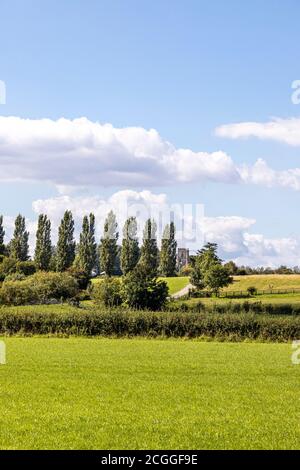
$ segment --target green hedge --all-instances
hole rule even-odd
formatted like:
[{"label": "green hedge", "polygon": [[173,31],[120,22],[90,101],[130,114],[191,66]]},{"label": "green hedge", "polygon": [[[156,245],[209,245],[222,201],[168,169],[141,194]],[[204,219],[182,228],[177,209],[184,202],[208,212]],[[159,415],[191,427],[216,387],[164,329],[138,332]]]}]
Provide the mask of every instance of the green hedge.
[{"label": "green hedge", "polygon": [[300,317],[285,317],[248,314],[202,314],[190,312],[186,313],[172,312],[149,312],[121,310],[109,310],[99,311],[91,309],[75,309],[62,313],[45,312],[41,306],[41,310],[36,310],[31,312],[19,311],[7,308],[0,309],[0,335],[69,335],[131,337],[137,336],[156,337],[192,338],[207,337],[223,340],[239,341],[244,339],[267,341],[288,341],[294,339],[300,339]]},{"label": "green hedge", "polygon": [[177,302],[172,303],[168,306],[168,310],[175,312],[191,312],[200,313],[223,314],[247,314],[274,315],[284,315],[295,316],[300,315],[300,304],[281,303],[275,304],[270,304],[259,302],[250,302],[246,301],[242,302],[230,302],[206,304],[200,301],[195,304],[189,305],[183,302]]}]

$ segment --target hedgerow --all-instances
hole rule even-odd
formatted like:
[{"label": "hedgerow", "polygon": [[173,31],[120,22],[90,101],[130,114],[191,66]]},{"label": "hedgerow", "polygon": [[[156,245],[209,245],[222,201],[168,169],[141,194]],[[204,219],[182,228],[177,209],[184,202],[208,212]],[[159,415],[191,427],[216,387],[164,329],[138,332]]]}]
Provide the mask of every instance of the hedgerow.
[{"label": "hedgerow", "polygon": [[0,335],[60,335],[67,336],[72,335],[122,337],[133,337],[137,336],[177,338],[199,338],[203,337],[221,340],[241,341],[246,339],[264,341],[278,341],[283,342],[300,338],[300,317],[294,316],[276,316],[258,315],[246,313],[236,314],[213,314],[190,312],[160,312],[138,311],[118,309],[112,310],[82,309],[71,308],[66,311],[51,312],[44,310],[42,306],[31,310],[7,308],[0,308]]}]

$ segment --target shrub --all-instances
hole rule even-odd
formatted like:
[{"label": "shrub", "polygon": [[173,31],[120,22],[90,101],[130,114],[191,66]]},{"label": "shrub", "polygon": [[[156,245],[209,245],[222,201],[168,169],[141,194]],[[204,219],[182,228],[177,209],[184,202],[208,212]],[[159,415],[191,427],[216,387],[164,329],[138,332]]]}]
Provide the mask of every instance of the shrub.
[{"label": "shrub", "polygon": [[21,273],[15,272],[17,273],[10,274],[6,276],[4,282],[13,281],[21,281],[25,279],[27,277],[22,273]]},{"label": "shrub", "polygon": [[103,304],[107,307],[112,307],[121,305],[122,301],[121,288],[121,280],[117,278],[106,277],[106,278],[94,285],[92,291],[92,297],[96,304]]},{"label": "shrub", "polygon": [[257,288],[253,286],[249,286],[247,289],[248,294],[251,295],[256,295],[257,293]]},{"label": "shrub", "polygon": [[123,299],[125,304],[130,307],[140,309],[159,310],[163,308],[167,300],[168,294],[168,287],[166,281],[159,281],[155,278],[150,278],[144,273],[143,268],[139,266],[129,273],[124,277],[122,293]]},{"label": "shrub", "polygon": [[78,286],[77,282],[73,277],[66,273],[53,273],[39,272],[20,281],[10,281],[4,282],[0,291],[0,303],[7,305],[19,305],[39,303],[46,303],[51,299],[63,299],[63,300],[74,297],[78,292]]},{"label": "shrub", "polygon": [[34,262],[30,261],[18,261],[11,257],[3,257],[0,266],[0,282],[7,278],[6,277],[16,273],[23,274],[24,276],[28,276],[33,275],[36,271],[36,267]]},{"label": "shrub", "polygon": [[16,266],[16,271],[14,272],[24,274],[25,276],[29,276],[34,274],[36,271],[36,266],[34,262],[32,261],[17,261]]},{"label": "shrub", "polygon": [[73,266],[67,270],[68,273],[75,278],[78,284],[79,289],[82,290],[86,290],[88,287],[90,282],[90,278],[88,274],[84,271],[77,268]]}]

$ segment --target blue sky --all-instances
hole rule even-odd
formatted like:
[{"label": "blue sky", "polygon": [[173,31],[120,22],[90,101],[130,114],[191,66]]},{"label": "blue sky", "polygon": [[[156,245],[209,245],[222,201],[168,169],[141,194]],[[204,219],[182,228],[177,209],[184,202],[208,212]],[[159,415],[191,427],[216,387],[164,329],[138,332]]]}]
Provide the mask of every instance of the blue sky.
[{"label": "blue sky", "polygon": [[[175,148],[210,154],[217,151],[225,152],[237,167],[244,165],[253,166],[259,158],[280,175],[270,184],[267,174],[259,184],[245,177],[241,184],[212,177],[187,178],[184,183],[177,177],[171,181],[160,177],[149,185],[137,177],[133,185],[106,177],[105,183],[86,180],[68,197],[79,198],[88,195],[106,198],[120,190],[130,189],[138,192],[147,189],[154,194],[165,193],[169,201],[203,203],[206,215],[211,218],[236,216],[256,220],[246,232],[262,236],[261,248],[256,245],[256,263],[269,263],[282,261],[280,240],[288,238],[296,243],[290,262],[300,263],[299,189],[289,183],[277,183],[287,177],[280,172],[300,167],[300,144],[289,144],[289,139],[274,135],[266,137],[266,130],[260,139],[251,133],[244,138],[232,138],[229,130],[221,137],[216,135],[215,129],[228,124],[249,122],[268,123],[274,116],[282,119],[284,129],[289,118],[300,118],[300,107],[291,102],[291,83],[300,78],[299,61],[299,24],[300,4],[298,0],[243,1],[239,0],[184,1],[88,0],[3,0],[1,4],[0,55],[0,80],[5,81],[7,89],[6,105],[0,105],[0,117],[13,116],[34,121],[46,118],[55,121],[62,117],[71,120],[85,116],[90,123],[111,123],[114,128],[138,127],[157,130],[162,141],[170,141]],[[0,179],[1,212],[10,218],[20,211],[32,220],[36,215],[31,204],[37,200],[51,201],[59,196],[54,162],[45,161],[44,166],[50,165],[53,178],[40,177],[39,162],[33,163],[30,151],[21,139],[20,146],[24,146],[18,161],[24,157],[24,168],[20,165],[18,178],[3,166],[16,153],[11,136],[8,146],[1,148],[1,138],[6,139],[6,127],[0,127]],[[245,251],[242,255],[232,252],[232,257],[252,258],[242,227],[239,234]],[[61,172],[60,186],[69,182]],[[48,149],[41,146],[40,162]],[[43,145],[54,146],[49,136]],[[271,248],[265,240],[276,239]],[[81,167],[71,166],[72,171],[83,171]],[[120,167],[126,164],[119,153]],[[264,259],[263,249],[271,251]],[[35,165],[30,178],[30,165]],[[15,134],[21,131],[16,124]]]}]

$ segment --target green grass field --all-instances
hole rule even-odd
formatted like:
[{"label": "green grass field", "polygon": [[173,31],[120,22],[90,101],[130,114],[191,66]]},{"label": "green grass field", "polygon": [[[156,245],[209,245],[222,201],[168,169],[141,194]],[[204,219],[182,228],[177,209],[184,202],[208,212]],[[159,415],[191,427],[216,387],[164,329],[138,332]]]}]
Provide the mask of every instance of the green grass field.
[{"label": "green grass field", "polygon": [[255,296],[247,298],[228,298],[224,297],[216,298],[218,297],[204,298],[193,298],[186,300],[178,300],[178,302],[186,304],[192,306],[200,302],[207,305],[216,304],[232,303],[255,302],[260,302],[268,304],[300,304],[300,294],[294,294],[268,294]]},{"label": "green grass field", "polygon": [[8,364],[0,367],[0,417],[1,422],[0,449],[237,449],[296,449],[300,447],[300,419],[299,382],[300,366],[291,365],[291,346],[286,344],[226,343],[168,340],[110,340],[100,339],[6,338]]},{"label": "green grass field", "polygon": [[171,277],[167,278],[163,277],[158,278],[167,282],[167,284],[169,288],[169,294],[172,295],[178,292],[189,284],[189,277]]},{"label": "green grass field", "polygon": [[287,289],[300,288],[300,275],[297,274],[293,275],[275,275],[258,275],[236,276],[234,278],[234,282],[224,290],[231,291],[246,291],[248,287],[253,286],[259,290],[282,289]]},{"label": "green grass field", "polygon": [[[169,294],[171,295],[179,291],[189,284],[189,277],[171,277],[167,278],[163,277],[161,277],[158,279],[166,281],[169,288]],[[92,283],[102,282],[100,281],[104,278],[94,278],[93,280],[92,278]]]}]

